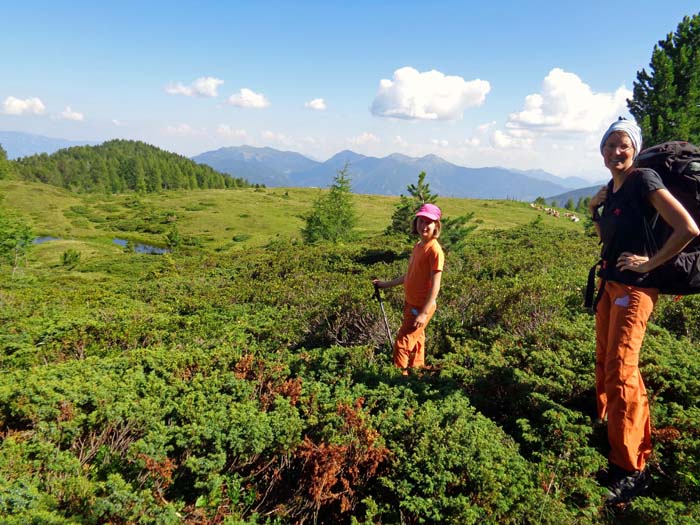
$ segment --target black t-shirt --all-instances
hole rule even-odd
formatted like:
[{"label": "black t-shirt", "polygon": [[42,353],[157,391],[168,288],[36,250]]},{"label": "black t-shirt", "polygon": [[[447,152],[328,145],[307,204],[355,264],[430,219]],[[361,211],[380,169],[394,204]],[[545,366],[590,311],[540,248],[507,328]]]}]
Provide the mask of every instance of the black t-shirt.
[{"label": "black t-shirt", "polygon": [[603,246],[602,255],[604,262],[600,275],[608,280],[643,287],[647,275],[631,271],[619,271],[616,267],[616,261],[622,252],[651,256],[653,247],[649,246],[648,235],[645,224],[651,225],[657,213],[648,198],[651,192],[665,188],[659,175],[652,170],[645,169],[632,172],[616,193],[612,191],[612,180],[608,186],[608,194],[599,224]]}]

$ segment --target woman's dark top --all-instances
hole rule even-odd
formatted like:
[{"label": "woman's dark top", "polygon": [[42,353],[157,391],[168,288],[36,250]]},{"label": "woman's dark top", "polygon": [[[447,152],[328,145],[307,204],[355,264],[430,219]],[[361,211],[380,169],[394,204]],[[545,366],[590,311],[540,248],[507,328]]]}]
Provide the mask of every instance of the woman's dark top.
[{"label": "woman's dark top", "polygon": [[651,192],[665,188],[659,175],[652,170],[645,169],[632,172],[617,192],[612,192],[613,180],[608,185],[608,193],[599,223],[603,245],[601,255],[604,263],[598,275],[605,279],[625,284],[645,287],[645,279],[648,274],[642,274],[628,270],[622,272],[616,268],[616,262],[621,252],[628,252],[638,255],[652,256],[655,247],[649,246],[649,236],[652,222],[657,215],[657,211],[650,203],[648,197]]}]

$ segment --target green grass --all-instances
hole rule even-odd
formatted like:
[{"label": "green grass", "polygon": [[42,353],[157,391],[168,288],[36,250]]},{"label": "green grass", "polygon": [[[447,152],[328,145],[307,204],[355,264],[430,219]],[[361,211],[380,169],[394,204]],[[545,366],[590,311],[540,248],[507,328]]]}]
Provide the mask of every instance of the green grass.
[{"label": "green grass", "polygon": [[[296,238],[319,189],[278,189],[175,192],[156,195],[81,195],[38,184],[0,181],[0,206],[26,217],[37,234],[62,238],[30,248],[27,261],[10,280],[8,264],[0,267],[0,431],[0,514],[12,523],[202,523],[220,518],[232,523],[259,523],[257,511],[281,523],[347,523],[355,516],[358,523],[520,523],[610,525],[613,519],[601,506],[604,490],[595,479],[609,448],[604,434],[591,431],[595,355],[594,320],[580,305],[587,270],[596,258],[596,241],[582,233],[582,224],[551,217],[521,202],[440,198],[446,218],[472,212],[479,227],[464,250],[447,251],[439,313],[430,324],[426,347],[430,367],[423,374],[404,378],[392,364],[382,314],[372,293],[371,278],[395,276],[406,269],[408,243],[381,235],[399,198],[356,194],[360,238],[355,245],[306,246],[280,242],[267,249],[252,249],[278,237]],[[626,512],[630,523],[691,523],[700,510],[697,476],[699,469],[698,297],[677,302],[661,298],[645,340],[642,365],[656,428],[652,491]],[[183,236],[202,239],[202,247],[157,257],[127,252],[111,241],[116,237],[159,245],[174,224]],[[394,330],[400,323],[404,296],[397,288],[384,294],[388,322]],[[304,506],[336,464],[343,468],[317,507]],[[62,256],[68,249],[81,252],[75,268],[62,265]],[[339,510],[348,486],[359,496],[348,511]]]},{"label": "green grass", "polygon": [[[49,185],[16,181],[0,181],[1,205],[27,218],[37,234],[57,237],[63,239],[37,247],[35,251],[47,260],[56,260],[65,249],[73,248],[83,252],[83,257],[110,256],[122,249],[112,243],[113,237],[162,246],[165,233],[175,225],[182,236],[197,238],[204,249],[221,251],[236,250],[265,245],[276,238],[300,239],[300,231],[304,224],[304,215],[310,211],[314,202],[324,190],[312,188],[267,188],[255,189],[176,191],[145,195],[127,194],[115,195],[93,194],[77,194]],[[572,230],[583,228],[581,224],[550,216],[532,209],[528,203],[505,200],[487,200],[440,198],[438,202],[445,217],[473,213],[479,232],[497,229],[507,229],[531,222],[539,215],[546,225]],[[389,223],[398,197],[356,194],[354,200],[359,218],[357,229],[361,239],[375,236],[381,233]]]}]

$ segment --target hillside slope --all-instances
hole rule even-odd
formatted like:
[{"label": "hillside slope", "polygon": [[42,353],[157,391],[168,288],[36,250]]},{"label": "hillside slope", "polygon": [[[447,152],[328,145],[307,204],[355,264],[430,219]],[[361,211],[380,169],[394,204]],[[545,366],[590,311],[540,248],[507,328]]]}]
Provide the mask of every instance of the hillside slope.
[{"label": "hillside slope", "polygon": [[154,192],[175,189],[188,189],[225,188],[247,186],[247,181],[218,172],[208,166],[198,164],[187,158],[138,141],[114,140],[95,146],[77,146],[60,150],[50,155],[43,154],[26,157],[13,161],[16,173],[22,180],[42,182],[78,191],[116,193],[127,191]]}]

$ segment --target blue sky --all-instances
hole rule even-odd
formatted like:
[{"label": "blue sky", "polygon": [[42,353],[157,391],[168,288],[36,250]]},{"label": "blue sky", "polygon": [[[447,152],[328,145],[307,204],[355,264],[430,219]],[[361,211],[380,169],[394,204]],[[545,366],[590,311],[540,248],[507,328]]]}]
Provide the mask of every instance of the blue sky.
[{"label": "blue sky", "polygon": [[579,175],[593,180],[606,176],[598,150],[599,136],[610,121],[626,111],[625,98],[630,96],[637,71],[648,66],[655,43],[674,30],[683,16],[700,12],[697,0],[618,2],[515,1],[485,2],[303,2],[235,2],[29,1],[4,3],[0,46],[4,54],[0,71],[0,131],[22,131],[76,140],[138,139],[188,156],[225,146],[245,144],[297,151],[322,161],[344,148],[375,157],[397,152],[413,156],[435,154],[459,165],[543,169],[562,176]]}]

